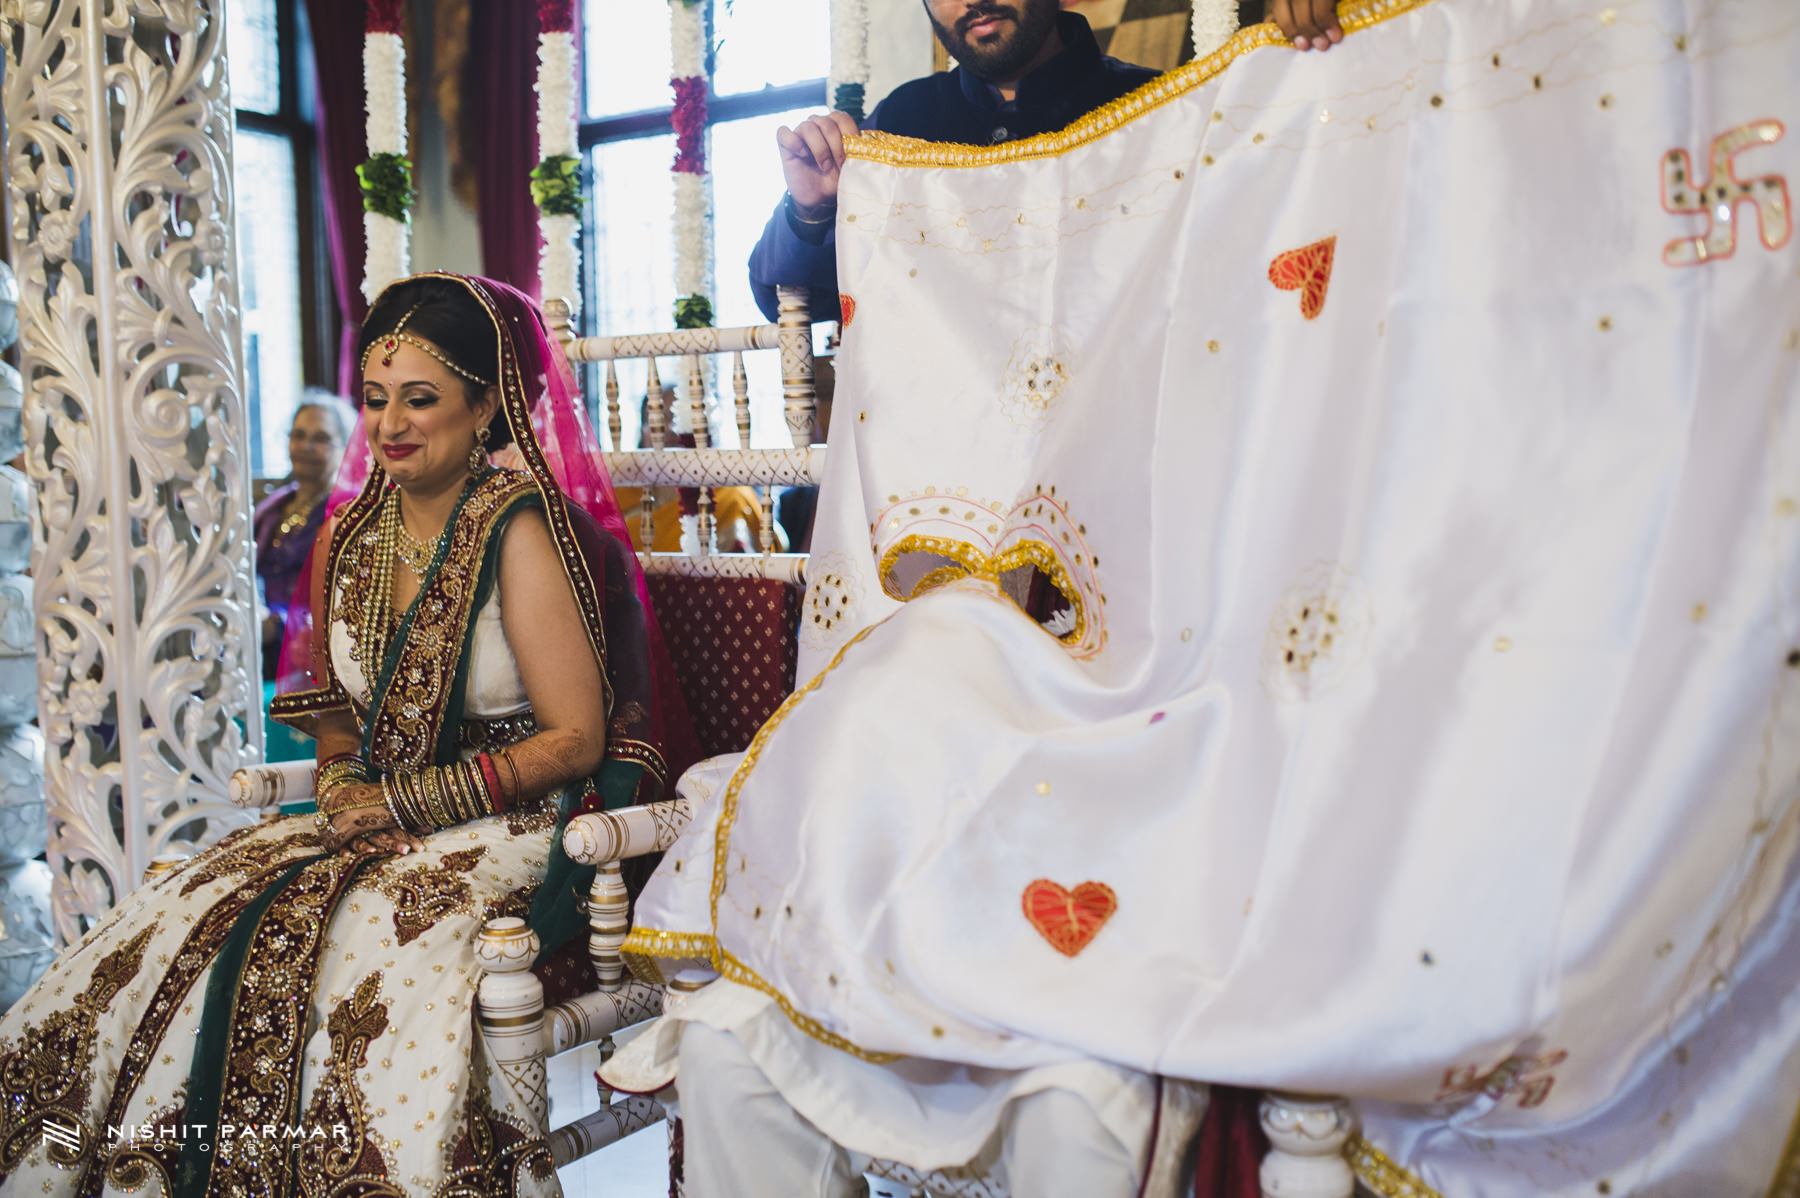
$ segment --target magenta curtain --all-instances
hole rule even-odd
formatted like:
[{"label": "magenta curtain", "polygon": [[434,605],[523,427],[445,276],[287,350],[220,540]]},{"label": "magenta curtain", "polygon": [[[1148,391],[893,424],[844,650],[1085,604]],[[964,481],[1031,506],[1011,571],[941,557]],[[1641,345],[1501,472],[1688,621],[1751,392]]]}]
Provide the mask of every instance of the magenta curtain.
[{"label": "magenta curtain", "polygon": [[365,254],[360,187],[354,169],[366,159],[363,58],[365,0],[305,0],[315,48],[318,166],[322,179],[323,211],[329,247],[332,282],[341,322],[338,362],[338,393],[352,395],[355,384],[354,342],[367,306],[361,293]]},{"label": "magenta curtain", "polygon": [[471,16],[468,60],[464,76],[467,86],[460,140],[475,177],[483,274],[511,284],[535,299],[540,299],[538,215],[529,190],[529,173],[537,163],[535,87],[538,27],[536,5],[518,0],[474,0]]}]

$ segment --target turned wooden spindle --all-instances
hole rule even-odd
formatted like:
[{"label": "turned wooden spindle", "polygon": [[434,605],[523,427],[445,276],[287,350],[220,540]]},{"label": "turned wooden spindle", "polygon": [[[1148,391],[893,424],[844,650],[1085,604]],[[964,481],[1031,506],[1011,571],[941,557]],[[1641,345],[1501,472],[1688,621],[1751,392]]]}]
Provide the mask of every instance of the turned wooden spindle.
[{"label": "turned wooden spindle", "polygon": [[742,349],[733,352],[732,380],[734,403],[734,413],[738,436],[739,448],[746,449],[751,448],[751,423],[748,380]]},{"label": "turned wooden spindle", "polygon": [[474,949],[477,962],[485,972],[477,991],[477,1021],[482,1033],[489,1067],[523,1092],[522,1096],[540,1134],[547,1132],[548,1100],[545,1081],[544,1051],[543,984],[529,971],[539,951],[539,937],[518,917],[503,917],[488,921],[476,938]]},{"label": "turned wooden spindle", "polygon": [[1260,1184],[1264,1198],[1353,1198],[1356,1177],[1343,1156],[1344,1146],[1355,1128],[1355,1119],[1347,1101],[1338,1097],[1269,1091],[1260,1105],[1260,1122],[1272,1145],[1260,1168]]},{"label": "turned wooden spindle", "polygon": [[624,448],[622,438],[622,419],[620,403],[620,388],[614,359],[608,358],[605,364],[604,391],[612,450],[621,452]]},{"label": "turned wooden spindle", "polygon": [[640,448],[661,449],[665,447],[664,427],[664,404],[662,392],[662,383],[658,370],[657,359],[653,356],[646,359],[647,368],[645,432],[640,435]]},{"label": "turned wooden spindle", "polygon": [[778,337],[783,377],[784,413],[794,446],[804,448],[812,443],[816,398],[811,348],[812,333],[805,289],[778,287]]},{"label": "turned wooden spindle", "polygon": [[544,301],[544,313],[549,329],[557,343],[563,347],[566,354],[574,336],[571,326],[572,315],[569,303],[561,298],[552,298]]},{"label": "turned wooden spindle", "polygon": [[711,443],[707,412],[706,394],[701,354],[690,354],[687,359],[688,371],[687,381],[689,412],[696,448],[709,448]]},{"label": "turned wooden spindle", "polygon": [[160,877],[177,869],[189,859],[186,855],[178,852],[167,852],[153,856],[146,868],[143,877],[143,883],[148,884]]},{"label": "turned wooden spindle", "polygon": [[625,969],[620,950],[630,931],[628,894],[616,859],[598,864],[588,900],[589,928],[589,955],[602,991],[615,991],[623,984]]}]

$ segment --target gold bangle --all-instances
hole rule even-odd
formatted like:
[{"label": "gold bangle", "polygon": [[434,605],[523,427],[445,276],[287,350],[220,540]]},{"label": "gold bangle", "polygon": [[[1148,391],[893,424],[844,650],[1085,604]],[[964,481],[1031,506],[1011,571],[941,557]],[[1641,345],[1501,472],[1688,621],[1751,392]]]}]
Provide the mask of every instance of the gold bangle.
[{"label": "gold bangle", "polygon": [[387,774],[382,777],[380,782],[384,803],[394,821],[396,827],[405,829],[406,825],[401,815],[398,794],[398,786],[394,774]]},{"label": "gold bangle", "polygon": [[453,761],[445,766],[445,772],[450,784],[450,806],[455,809],[458,824],[465,824],[474,818],[473,811],[475,806],[468,796],[468,778],[464,774],[462,761]]},{"label": "gold bangle", "polygon": [[440,767],[428,767],[418,775],[421,789],[424,807],[432,827],[439,828],[450,826],[454,821],[449,814],[442,787],[442,772]]}]

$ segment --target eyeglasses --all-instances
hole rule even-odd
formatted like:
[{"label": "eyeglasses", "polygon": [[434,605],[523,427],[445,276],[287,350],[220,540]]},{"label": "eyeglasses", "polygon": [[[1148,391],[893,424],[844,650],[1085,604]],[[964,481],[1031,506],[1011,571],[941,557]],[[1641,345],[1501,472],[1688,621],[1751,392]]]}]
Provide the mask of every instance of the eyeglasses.
[{"label": "eyeglasses", "polygon": [[290,431],[289,438],[290,445],[301,444],[308,444],[322,448],[335,448],[339,443],[337,438],[329,432],[316,432],[309,434],[297,429]]}]

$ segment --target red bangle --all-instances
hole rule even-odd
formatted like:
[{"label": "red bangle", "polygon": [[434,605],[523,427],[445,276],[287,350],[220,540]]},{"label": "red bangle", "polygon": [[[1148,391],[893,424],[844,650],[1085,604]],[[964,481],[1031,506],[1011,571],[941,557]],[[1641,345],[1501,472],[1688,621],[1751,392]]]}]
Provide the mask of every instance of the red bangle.
[{"label": "red bangle", "polygon": [[477,755],[475,761],[495,814],[502,813],[508,809],[508,804],[502,788],[497,769],[489,755],[484,752]]}]

